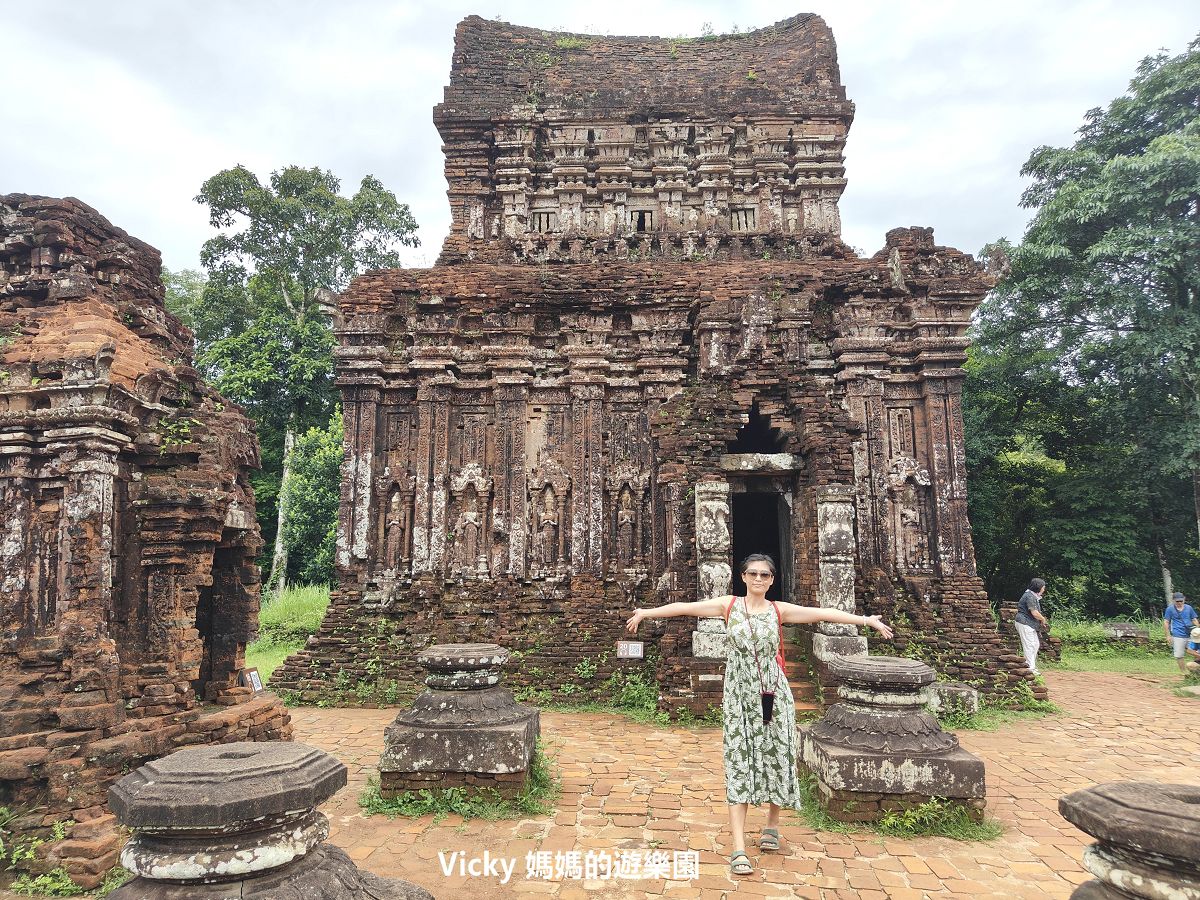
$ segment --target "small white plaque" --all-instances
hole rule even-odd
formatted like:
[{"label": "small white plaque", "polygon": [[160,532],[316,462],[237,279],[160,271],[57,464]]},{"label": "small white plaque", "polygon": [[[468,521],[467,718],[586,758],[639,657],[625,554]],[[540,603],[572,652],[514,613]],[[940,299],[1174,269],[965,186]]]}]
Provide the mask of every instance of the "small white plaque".
[{"label": "small white plaque", "polygon": [[640,641],[626,641],[622,640],[617,642],[617,659],[644,659],[644,643]]}]

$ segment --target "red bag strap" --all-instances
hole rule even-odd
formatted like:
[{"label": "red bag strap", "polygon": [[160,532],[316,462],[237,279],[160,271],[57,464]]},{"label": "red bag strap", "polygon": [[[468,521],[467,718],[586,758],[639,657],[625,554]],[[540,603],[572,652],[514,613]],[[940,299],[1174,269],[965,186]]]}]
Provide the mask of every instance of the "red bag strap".
[{"label": "red bag strap", "polygon": [[781,615],[778,609],[777,601],[770,601],[775,612],[777,620],[779,639],[779,647],[777,657],[781,668],[786,672],[785,665],[784,636],[782,629],[782,620]]},{"label": "red bag strap", "polygon": [[731,596],[730,600],[725,610],[724,615],[724,621],[727,626],[731,610],[734,604],[738,598],[734,596]]}]

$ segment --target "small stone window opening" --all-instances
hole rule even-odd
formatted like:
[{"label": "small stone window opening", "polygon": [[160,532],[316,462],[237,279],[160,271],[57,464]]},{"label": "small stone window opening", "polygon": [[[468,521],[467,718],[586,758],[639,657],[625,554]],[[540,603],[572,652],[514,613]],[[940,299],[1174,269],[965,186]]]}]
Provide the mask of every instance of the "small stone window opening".
[{"label": "small stone window opening", "polygon": [[636,231],[640,233],[649,232],[653,230],[653,211],[639,210],[630,212],[631,223]]},{"label": "small stone window opening", "polygon": [[753,403],[747,423],[740,428],[734,441],[727,443],[727,451],[734,454],[755,453],[771,454],[785,452],[785,439],[777,428],[772,427],[770,417],[759,413],[757,403]]},{"label": "small stone window opening", "polygon": [[532,226],[534,231],[540,233],[548,233],[556,230],[557,224],[557,214],[552,211],[534,211],[532,214]]},{"label": "small stone window opening", "polygon": [[731,209],[731,227],[733,231],[738,232],[753,231],[756,226],[756,209],[753,207]]}]

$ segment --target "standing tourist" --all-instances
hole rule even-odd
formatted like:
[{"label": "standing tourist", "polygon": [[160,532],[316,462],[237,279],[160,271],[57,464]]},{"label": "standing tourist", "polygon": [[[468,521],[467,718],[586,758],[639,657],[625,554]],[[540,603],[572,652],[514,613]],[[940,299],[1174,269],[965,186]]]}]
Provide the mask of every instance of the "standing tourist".
[{"label": "standing tourist", "polygon": [[767,824],[760,833],[759,848],[767,852],[781,849],[778,825],[781,806],[796,808],[800,799],[797,775],[797,750],[794,703],[788,682],[777,659],[782,625],[822,622],[868,626],[890,639],[893,631],[876,616],[867,617],[840,611],[766,600],[766,594],[776,575],[775,562],[766,554],[750,554],[739,567],[746,586],[746,597],[725,596],[691,603],[673,603],[650,609],[635,609],[625,625],[633,634],[642,620],[683,616],[725,617],[727,629],[727,649],[723,704],[723,761],[733,847],[730,860],[731,874],[750,875],[755,870],[746,852],[744,831],[749,804],[768,804]]},{"label": "standing tourist", "polygon": [[1163,629],[1168,643],[1172,645],[1172,652],[1181,673],[1186,673],[1186,647],[1191,629],[1200,625],[1194,609],[1186,601],[1185,594],[1176,591],[1164,614]]},{"label": "standing tourist", "polygon": [[1039,578],[1033,578],[1018,602],[1015,624],[1027,666],[1035,676],[1040,675],[1037,665],[1037,658],[1040,645],[1038,630],[1039,623],[1044,626],[1049,625],[1041,610],[1040,602],[1046,587],[1045,581]]}]

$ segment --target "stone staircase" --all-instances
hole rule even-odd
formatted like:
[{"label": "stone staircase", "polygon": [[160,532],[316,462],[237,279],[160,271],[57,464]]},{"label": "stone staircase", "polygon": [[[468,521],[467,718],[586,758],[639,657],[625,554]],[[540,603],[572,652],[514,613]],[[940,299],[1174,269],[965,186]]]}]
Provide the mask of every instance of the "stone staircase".
[{"label": "stone staircase", "polygon": [[788,668],[788,682],[791,689],[798,719],[811,718],[815,715],[821,715],[822,709],[818,696],[818,687],[811,679],[804,665],[794,665],[789,659]]},{"label": "stone staircase", "polygon": [[821,716],[823,710],[819,696],[819,689],[809,673],[808,661],[802,646],[795,638],[794,632],[788,635],[792,628],[788,627],[785,631],[785,647],[788,681],[793,697],[798,721]]}]

